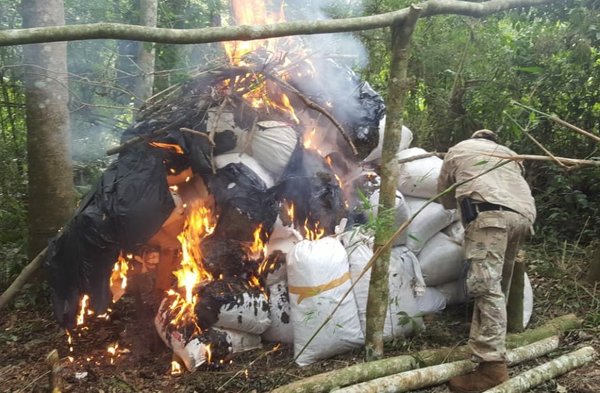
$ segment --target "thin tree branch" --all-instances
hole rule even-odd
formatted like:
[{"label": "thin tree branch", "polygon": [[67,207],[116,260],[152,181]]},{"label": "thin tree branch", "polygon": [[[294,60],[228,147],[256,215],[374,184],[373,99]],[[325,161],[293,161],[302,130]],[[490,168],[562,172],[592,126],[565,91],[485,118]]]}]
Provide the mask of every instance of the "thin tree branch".
[{"label": "thin tree branch", "polygon": [[[380,28],[402,22],[409,12],[409,6],[399,10],[379,15],[331,20],[306,20],[257,26],[245,25],[230,27],[215,27],[196,29],[172,29],[112,23],[104,23],[0,30],[0,46],[5,46],[47,42],[87,40],[96,39],[123,39],[158,43],[181,44],[195,44],[239,40],[245,41],[295,35],[305,35],[347,32]],[[426,17],[443,14],[452,14],[469,16],[479,18],[492,14],[516,8],[538,6],[557,2],[557,0],[492,0],[481,3],[447,0],[431,0],[415,5],[423,10],[421,17]]]},{"label": "thin tree branch", "polygon": [[600,137],[584,130],[573,125],[563,120],[556,116],[549,116],[548,118],[553,121],[576,132],[589,138],[597,142],[600,142]]},{"label": "thin tree branch", "polygon": [[566,169],[567,167],[565,164],[558,160],[557,160],[555,156],[538,141],[524,128],[511,116],[507,113],[503,113],[518,127],[520,128],[522,132],[550,157],[560,166]]}]

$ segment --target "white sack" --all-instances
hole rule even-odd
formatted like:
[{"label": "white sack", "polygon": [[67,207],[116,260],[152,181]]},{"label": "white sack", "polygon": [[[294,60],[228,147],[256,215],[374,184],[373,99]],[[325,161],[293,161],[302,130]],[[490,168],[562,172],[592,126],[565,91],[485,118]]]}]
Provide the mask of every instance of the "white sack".
[{"label": "white sack", "polygon": [[464,279],[460,279],[436,286],[434,287],[443,294],[446,300],[448,306],[453,305],[466,303],[468,301],[468,297],[466,291]]},{"label": "white sack", "polygon": [[243,332],[230,329],[211,328],[215,331],[223,333],[227,335],[226,340],[230,347],[230,353],[239,353],[262,348],[261,336],[259,335]]},{"label": "white sack", "polygon": [[193,371],[199,366],[208,361],[209,344],[214,348],[215,344],[231,353],[237,353],[262,347],[260,336],[233,330],[212,328],[211,329],[219,333],[221,338],[218,343],[203,343],[198,335],[186,339],[185,331],[181,332],[172,326],[168,318],[171,299],[167,297],[162,302],[154,321],[157,332],[165,344],[183,361],[184,365],[188,371]]},{"label": "white sack", "polygon": [[[376,160],[379,161],[382,155],[382,148],[385,130],[386,118],[385,115],[381,120],[379,126],[379,139],[377,147],[371,151],[371,153],[362,161],[367,162]],[[407,127],[403,125],[401,131],[401,138],[400,145],[398,151],[404,150],[408,148],[412,142],[413,138],[413,134],[411,130]]]},{"label": "white sack", "polygon": [[197,338],[186,339],[185,335],[172,327],[168,319],[170,313],[169,307],[171,303],[172,299],[166,297],[162,301],[154,321],[155,327],[157,332],[163,341],[183,362],[188,371],[193,371],[199,366],[207,361],[207,346]]},{"label": "white sack", "polygon": [[[287,255],[297,242],[303,240],[301,234],[297,231],[290,227],[283,226],[279,218],[278,218],[274,225],[273,231],[267,243],[266,247],[269,254],[275,251],[280,251],[286,255],[286,262],[287,260]],[[271,286],[281,281],[287,281],[287,262],[280,265],[280,267],[276,270],[267,274],[266,279],[266,286]]]},{"label": "white sack", "polygon": [[277,121],[262,121],[257,123],[257,130],[252,137],[250,154],[254,158],[277,179],[281,176],[290,159],[291,156],[298,142],[298,137],[294,129],[289,126],[285,123]]},{"label": "white sack", "polygon": [[[427,241],[433,237],[437,233],[456,220],[456,210],[446,210],[440,203],[432,202],[419,213],[408,227],[408,237],[406,241],[406,246],[417,255],[421,251]],[[409,197],[406,197],[405,200],[412,214],[415,214],[426,202],[427,200]]]},{"label": "white sack", "polygon": [[240,128],[236,125],[233,112],[228,111],[224,111],[220,108],[214,107],[207,110],[207,133],[213,133],[217,134],[226,131],[231,131],[234,133],[236,140],[236,144],[234,148],[228,151],[228,153],[241,153],[245,147],[248,133],[246,130]]},{"label": "white sack", "polygon": [[[403,196],[398,190],[396,196],[394,227],[396,229],[411,217],[411,213],[410,209]],[[376,217],[378,210],[379,206],[379,202],[380,190],[376,190],[369,199],[370,203],[372,207],[372,212]],[[397,246],[406,244],[408,233],[408,228],[394,241],[393,246]]]},{"label": "white sack", "polygon": [[[398,182],[398,188],[405,196],[409,196],[425,198],[430,198],[437,194],[437,182],[442,166],[443,160],[435,156],[407,162],[400,164],[400,174]],[[398,160],[409,158],[428,153],[423,149],[415,147],[404,150],[398,152],[396,156]]]},{"label": "white sack", "polygon": [[396,337],[407,336],[423,329],[424,327],[417,303],[417,297],[422,296],[425,289],[422,279],[417,259],[415,256],[407,247],[402,246],[392,248],[390,259],[389,282],[389,300],[388,313],[392,322],[391,329],[392,337]]},{"label": "white sack", "polygon": [[271,322],[269,316],[268,301],[266,297],[263,293],[257,294],[250,294],[245,292],[236,296],[238,300],[233,304],[225,304],[221,306],[217,319],[214,326],[226,329],[230,329],[260,335],[270,326]]},{"label": "white sack", "polygon": [[524,287],[523,310],[523,328],[526,328],[529,322],[533,312],[533,290],[527,273],[525,273],[524,282]]},{"label": "white sack", "polygon": [[[390,301],[384,325],[383,337],[385,341],[390,341],[395,337],[401,337],[414,333],[414,330],[422,328],[422,320],[418,316],[419,312],[414,293],[414,266],[418,263],[410,251],[403,247],[393,249],[390,261],[389,285]],[[371,272],[370,268],[359,281],[358,278],[373,254],[372,249],[372,236],[356,231],[344,233],[341,237],[348,253],[352,281],[355,285],[353,290],[357,304],[361,326],[364,332],[366,328],[366,312]]]},{"label": "white sack", "polygon": [[447,303],[444,294],[437,289],[433,287],[427,287],[423,296],[416,297],[417,306],[419,311],[421,315],[426,315],[436,313],[441,311],[445,308]]},{"label": "white sack", "polygon": [[245,165],[255,173],[265,184],[268,189],[274,185],[274,181],[272,175],[261,166],[254,158],[250,156],[245,154],[235,153],[226,153],[228,154],[219,155],[214,157],[214,161],[217,168],[222,168],[231,163],[241,163]]},{"label": "white sack", "polygon": [[290,313],[289,294],[286,281],[281,281],[269,286],[269,305],[271,324],[267,330],[262,334],[262,338],[266,341],[273,342],[280,342],[289,344],[293,344],[293,328],[290,319]]},{"label": "white sack", "polygon": [[352,292],[347,296],[332,317],[299,357],[298,356],[315,332],[327,318],[351,286],[347,255],[341,243],[333,238],[328,237],[315,241],[305,240],[296,244],[288,255],[288,286],[290,294],[291,319],[293,328],[296,363],[301,366],[308,365],[319,359],[327,358],[363,345],[364,337],[361,329],[355,300]]},{"label": "white sack", "polygon": [[439,232],[430,239],[425,245],[417,257],[419,261],[425,282],[429,286],[433,286],[457,280],[461,275],[463,269],[465,257],[463,247],[452,241],[448,236],[441,232]]},{"label": "white sack", "polygon": [[442,230],[442,232],[448,236],[454,242],[462,246],[464,245],[464,228],[461,221],[457,220]]}]

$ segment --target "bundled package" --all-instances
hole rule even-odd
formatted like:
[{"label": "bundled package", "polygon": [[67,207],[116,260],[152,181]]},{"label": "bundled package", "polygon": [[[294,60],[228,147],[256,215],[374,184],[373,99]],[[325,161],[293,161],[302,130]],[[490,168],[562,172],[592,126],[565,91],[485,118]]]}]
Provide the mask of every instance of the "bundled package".
[{"label": "bundled package", "polygon": [[[400,164],[400,174],[398,184],[398,189],[403,195],[429,199],[437,194],[437,182],[441,169],[443,161],[439,158],[434,156],[424,158]],[[400,160],[426,154],[428,153],[420,148],[415,147],[404,150],[398,152],[396,158]]]},{"label": "bundled package", "polygon": [[[295,245],[288,256],[288,281],[296,363],[301,366],[310,364],[317,360],[327,358],[363,345],[364,339],[359,320],[356,303],[352,292],[342,301],[343,295],[350,289],[351,283],[347,255],[343,245],[335,238],[328,237],[313,241],[305,240]],[[339,303],[339,308],[312,341],[308,342],[322,324],[326,321],[331,313]]]}]

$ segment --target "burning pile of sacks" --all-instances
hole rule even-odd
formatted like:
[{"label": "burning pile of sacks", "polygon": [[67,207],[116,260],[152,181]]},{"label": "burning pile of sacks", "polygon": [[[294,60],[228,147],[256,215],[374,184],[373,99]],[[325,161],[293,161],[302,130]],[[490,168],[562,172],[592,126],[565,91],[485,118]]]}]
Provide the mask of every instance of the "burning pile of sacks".
[{"label": "burning pile of sacks", "polygon": [[[218,304],[208,330],[202,335],[191,335],[169,325],[174,320],[166,298],[155,320],[158,333],[190,371],[212,359],[215,351],[234,353],[261,347],[262,341],[287,343],[293,345],[297,364],[302,366],[363,346],[366,321],[366,309],[369,286],[370,270],[360,277],[373,254],[373,233],[363,226],[345,227],[346,219],[341,220],[333,235],[322,237],[323,233],[300,231],[284,217],[278,217],[266,245],[267,254],[276,258],[266,258],[261,283],[262,290],[251,291],[242,287],[238,294]],[[463,285],[466,268],[462,247],[464,232],[456,211],[445,209],[435,201],[426,206],[396,241],[391,253],[389,272],[389,304],[384,330],[384,340],[411,335],[424,328],[422,316],[443,310],[446,306],[467,302]],[[396,203],[395,222],[397,228],[437,193],[437,178],[443,161],[435,156],[402,163]],[[271,148],[252,156],[235,154],[216,157],[217,166],[223,167],[234,161],[245,166],[258,175],[269,187],[274,184],[271,176],[282,171],[283,166],[273,167],[269,155],[277,154],[279,139]],[[401,160],[426,153],[422,148],[408,148],[412,140],[412,132],[404,127],[402,137],[403,145],[397,157]],[[532,309],[532,289],[526,278],[524,321],[528,322]],[[378,191],[370,196],[373,216],[377,211]],[[378,148],[367,159],[373,161],[378,159]],[[223,295],[230,292],[230,288],[221,290]]]}]

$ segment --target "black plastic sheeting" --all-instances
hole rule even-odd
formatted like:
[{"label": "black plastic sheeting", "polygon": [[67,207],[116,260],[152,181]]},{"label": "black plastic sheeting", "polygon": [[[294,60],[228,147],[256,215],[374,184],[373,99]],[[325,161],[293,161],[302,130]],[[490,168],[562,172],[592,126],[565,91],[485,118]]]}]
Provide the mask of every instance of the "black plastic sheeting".
[{"label": "black plastic sheeting", "polygon": [[325,229],[325,235],[333,234],[336,226],[342,218],[347,217],[343,194],[338,182],[330,166],[317,152],[305,149],[299,144],[292,156],[288,165],[285,170],[280,183],[274,189],[279,199],[294,202],[295,214],[294,221],[295,227],[302,230],[306,221],[312,230],[317,223],[320,228]]},{"label": "black plastic sheeting", "polygon": [[[386,108],[383,98],[366,82],[361,80],[351,69],[328,58],[310,58],[315,68],[319,70],[319,77],[313,78],[297,77],[292,73],[290,83],[321,106],[328,109],[331,113],[343,126],[358,151],[357,159],[364,159],[377,146],[379,139],[379,124],[385,113]],[[347,145],[341,140],[338,146],[343,147]],[[351,155],[350,150],[346,149],[346,154]]]},{"label": "black plastic sheeting", "polygon": [[274,223],[277,217],[279,208],[275,193],[266,187],[265,183],[252,170],[242,163],[231,163],[218,170],[216,174],[204,176],[209,191],[214,197],[219,217],[214,235],[219,238],[253,242],[254,238],[253,233],[259,225],[263,225],[263,232],[270,235]]},{"label": "black plastic sheeting", "polygon": [[112,300],[109,282],[112,268],[121,250],[125,252],[132,251],[144,243],[158,230],[174,208],[174,203],[168,187],[164,162],[166,150],[153,148],[143,142],[121,154],[118,160],[108,168],[95,188],[84,199],[73,217],[56,237],[51,240],[45,265],[47,269],[55,315],[60,325],[66,328],[74,328],[79,302],[84,293],[90,296],[90,308],[97,314],[105,313]]}]

